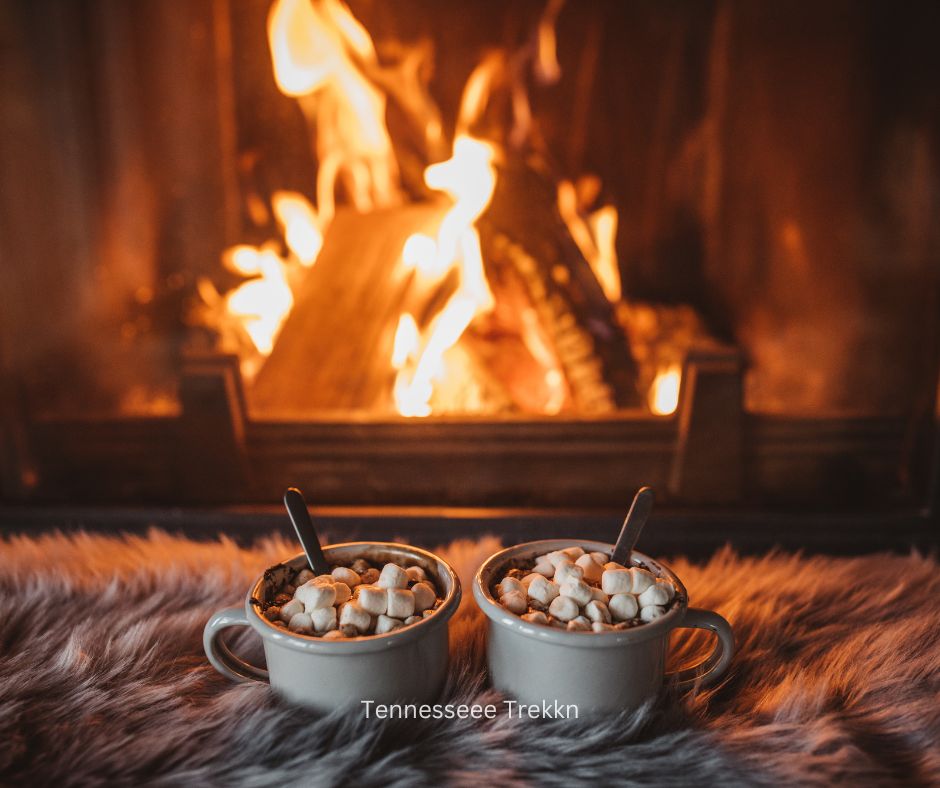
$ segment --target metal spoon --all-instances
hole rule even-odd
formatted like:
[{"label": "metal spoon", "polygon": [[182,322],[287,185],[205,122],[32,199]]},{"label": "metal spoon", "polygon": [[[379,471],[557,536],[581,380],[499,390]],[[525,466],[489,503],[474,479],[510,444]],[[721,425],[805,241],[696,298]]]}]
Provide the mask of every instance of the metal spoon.
[{"label": "metal spoon", "polygon": [[631,554],[639,536],[652,510],[654,499],[653,489],[645,485],[636,494],[624,522],[610,560],[628,567]]},{"label": "metal spoon", "polygon": [[322,551],[317,533],[309,514],[306,502],[300,490],[292,487],[284,493],[284,503],[294,528],[311,568],[317,575],[330,574],[331,570]]}]

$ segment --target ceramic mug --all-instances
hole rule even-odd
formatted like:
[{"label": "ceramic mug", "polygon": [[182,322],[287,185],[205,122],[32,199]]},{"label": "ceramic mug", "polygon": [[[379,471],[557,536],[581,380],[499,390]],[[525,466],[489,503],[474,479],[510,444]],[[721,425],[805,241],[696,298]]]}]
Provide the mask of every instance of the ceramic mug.
[{"label": "ceramic mug", "polygon": [[[206,624],[203,639],[205,651],[213,667],[233,681],[266,681],[287,700],[323,711],[372,699],[378,703],[427,702],[437,698],[446,678],[448,658],[448,622],[457,609],[461,596],[460,582],[454,570],[442,559],[420,548],[390,543],[354,542],[323,547],[324,555],[330,563],[347,565],[357,558],[363,558],[379,568],[386,563],[422,567],[444,595],[443,603],[434,613],[418,623],[384,634],[325,641],[320,638],[296,634],[273,625],[263,615],[259,601],[269,600],[288,573],[281,564],[268,570],[252,585],[242,606],[217,611]],[[262,638],[267,670],[250,664],[234,654],[220,636],[226,628],[251,626]],[[306,557],[300,553],[285,564],[295,571],[307,566]]]},{"label": "ceramic mug", "polygon": [[[712,685],[726,670],[733,656],[734,640],[730,624],[716,612],[688,607],[688,595],[681,581],[666,566],[634,550],[631,564],[644,566],[659,577],[673,581],[677,591],[672,607],[661,618],[629,629],[596,633],[572,632],[524,621],[501,606],[490,591],[512,567],[549,552],[575,546],[611,555],[614,545],[581,540],[565,539],[524,543],[495,553],[481,567],[473,580],[473,595],[488,620],[487,660],[493,687],[527,704],[554,703],[577,706],[579,713],[632,710],[657,694],[666,680],[676,680],[680,686]],[[665,673],[669,633],[680,627],[707,629],[717,635],[717,642],[710,656],[696,666],[676,673]]]}]

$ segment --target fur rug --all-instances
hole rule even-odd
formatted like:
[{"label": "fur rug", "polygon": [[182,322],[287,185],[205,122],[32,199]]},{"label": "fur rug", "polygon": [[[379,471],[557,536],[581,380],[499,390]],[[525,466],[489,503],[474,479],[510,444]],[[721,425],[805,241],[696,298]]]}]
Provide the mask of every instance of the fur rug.
[{"label": "fur rug", "polygon": [[[147,537],[110,538],[82,533],[0,540],[0,783],[7,785],[349,785],[353,786],[478,785],[831,785],[837,783],[884,785],[940,785],[940,574],[936,560],[915,555],[836,559],[777,554],[751,560],[723,550],[704,565],[669,562],[688,586],[694,605],[719,610],[734,626],[740,649],[725,683],[713,691],[663,699],[637,713],[598,720],[520,721],[499,714],[494,721],[368,721],[359,711],[321,716],[282,704],[264,684],[230,684],[209,666],[200,646],[203,624],[214,609],[240,603],[251,580],[265,567],[297,551],[281,540],[265,540],[249,551],[228,540],[201,544],[154,531]],[[438,551],[462,571],[465,604],[453,621],[453,662],[448,697],[461,702],[495,702],[484,678],[482,621],[469,592],[469,578],[480,561],[499,547],[496,539],[452,544]],[[689,638],[676,644],[675,660],[688,661],[705,641]]]}]

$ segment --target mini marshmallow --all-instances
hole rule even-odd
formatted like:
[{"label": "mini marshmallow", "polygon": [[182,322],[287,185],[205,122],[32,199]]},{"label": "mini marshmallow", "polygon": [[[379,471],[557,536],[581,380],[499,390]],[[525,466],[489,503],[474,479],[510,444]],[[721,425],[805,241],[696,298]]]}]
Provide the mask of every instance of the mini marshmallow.
[{"label": "mini marshmallow", "polygon": [[322,637],[323,640],[334,640],[345,639],[345,634],[339,629],[334,629],[324,634]]},{"label": "mini marshmallow", "polygon": [[344,567],[335,567],[332,572],[332,576],[335,582],[340,582],[346,584],[350,589],[360,584],[361,579],[358,573],[351,569]]},{"label": "mini marshmallow", "polygon": [[559,588],[557,584],[539,574],[529,585],[527,591],[528,596],[544,604],[548,604],[559,595]]},{"label": "mini marshmallow", "polygon": [[579,546],[572,546],[574,547],[564,548],[563,551],[565,553],[574,561],[585,554],[584,549]]},{"label": "mini marshmallow", "polygon": [[572,557],[562,550],[557,550],[540,557],[537,559],[537,563],[546,561],[556,568],[563,561],[572,561]]},{"label": "mini marshmallow", "polygon": [[593,622],[591,626],[593,632],[597,632],[614,631],[615,627],[611,625],[600,622]]},{"label": "mini marshmallow", "polygon": [[411,590],[399,588],[389,588],[387,591],[387,615],[392,618],[403,619],[412,616],[415,612],[415,596]]},{"label": "mini marshmallow", "polygon": [[288,624],[288,628],[293,632],[301,634],[312,634],[314,629],[311,616],[306,613],[302,612],[292,616]]},{"label": "mini marshmallow", "polygon": [[305,611],[309,613],[316,609],[328,607],[332,606],[336,600],[336,591],[333,585],[318,585],[315,578],[314,580],[297,589],[295,600],[299,601],[304,605]]},{"label": "mini marshmallow", "polygon": [[500,597],[500,604],[511,612],[520,615],[526,612],[528,608],[526,597],[523,593],[516,591],[512,591]]},{"label": "mini marshmallow", "polygon": [[579,606],[574,600],[566,596],[557,596],[551,603],[549,607],[549,612],[552,616],[560,621],[567,622],[575,618],[579,615]]},{"label": "mini marshmallow", "polygon": [[497,586],[498,594],[501,595],[508,593],[511,591],[518,591],[524,593],[526,592],[526,586],[520,581],[518,579],[506,576]]},{"label": "mini marshmallow", "polygon": [[317,633],[327,632],[336,628],[337,624],[337,615],[336,608],[331,607],[321,608],[316,609],[309,615],[312,621],[313,628]]},{"label": "mini marshmallow", "polygon": [[582,567],[583,573],[583,579],[595,583],[600,582],[604,570],[602,566],[596,562],[591,556],[586,554],[579,557],[575,562],[576,566]]},{"label": "mini marshmallow", "polygon": [[394,630],[400,628],[404,625],[402,621],[396,618],[385,615],[379,615],[376,622],[375,631],[375,635],[380,635]]},{"label": "mini marshmallow", "polygon": [[417,615],[413,615],[404,620],[404,624],[407,626],[417,623],[422,620],[423,620],[423,616]]},{"label": "mini marshmallow", "polygon": [[425,570],[419,566],[412,566],[405,569],[406,574],[411,582],[417,583],[418,582],[422,582],[427,580],[427,576]]},{"label": "mini marshmallow", "polygon": [[632,619],[636,617],[639,607],[636,598],[629,594],[616,594],[611,597],[608,606],[610,612],[614,621],[624,621]]},{"label": "mini marshmallow", "polygon": [[606,604],[598,601],[590,601],[584,608],[584,613],[591,622],[599,622],[609,624],[612,619],[611,614]]},{"label": "mini marshmallow", "polygon": [[562,583],[559,590],[560,594],[573,599],[579,606],[583,606],[590,602],[592,597],[591,592],[591,587],[582,580],[569,579]]},{"label": "mini marshmallow", "polygon": [[656,582],[657,586],[661,586],[665,591],[667,595],[667,603],[672,601],[675,597],[677,591],[671,581],[658,578]]},{"label": "mini marshmallow", "polygon": [[605,570],[614,570],[618,569],[622,570],[628,568],[623,565],[619,563],[611,561],[609,561],[602,565]]},{"label": "mini marshmallow", "polygon": [[583,616],[578,616],[568,622],[567,627],[568,631],[582,631],[586,632],[591,630],[591,622]]},{"label": "mini marshmallow", "polygon": [[650,572],[644,569],[637,567],[632,567],[630,570],[632,581],[632,588],[631,593],[638,596],[655,583],[656,577]]},{"label": "mini marshmallow", "polygon": [[640,611],[640,618],[645,622],[650,622],[664,615],[666,611],[663,607],[656,605],[649,606],[644,606]]},{"label": "mini marshmallow", "polygon": [[304,606],[303,602],[297,599],[293,599],[281,606],[280,611],[280,618],[284,623],[289,623],[293,616],[299,613],[305,612]]},{"label": "mini marshmallow", "polygon": [[350,599],[352,592],[350,587],[345,582],[338,582],[333,585],[335,593],[335,600],[334,604],[341,605]]},{"label": "mini marshmallow", "polygon": [[633,584],[629,570],[623,569],[608,569],[603,572],[601,583],[602,590],[609,595],[631,593]]},{"label": "mini marshmallow", "polygon": [[541,575],[547,578],[551,578],[555,572],[555,566],[547,560],[547,557],[543,556],[537,560],[533,569],[533,572]]},{"label": "mini marshmallow", "polygon": [[332,585],[335,581],[331,574],[325,574],[314,577],[313,582],[317,585]]},{"label": "mini marshmallow", "polygon": [[596,563],[603,568],[606,563],[609,562],[609,557],[607,554],[600,552],[591,552],[589,554]]},{"label": "mini marshmallow", "polygon": [[387,590],[374,586],[366,586],[360,585],[357,589],[357,595],[356,600],[361,608],[371,615],[380,615],[386,613],[388,599]]},{"label": "mini marshmallow", "polygon": [[315,575],[310,569],[305,568],[297,574],[294,580],[294,586],[298,587],[314,579]]},{"label": "mini marshmallow", "polygon": [[[540,573],[533,572],[524,576],[521,581],[520,581],[524,588],[528,589],[532,582],[536,579],[540,577],[545,578],[546,576]],[[552,574],[554,573],[554,569],[552,567]]]},{"label": "mini marshmallow", "polygon": [[549,623],[547,616],[543,612],[535,611],[522,615],[522,619],[530,623],[545,625]]},{"label": "mini marshmallow", "polygon": [[568,559],[560,562],[556,565],[554,577],[555,582],[560,585],[569,579],[575,579],[579,580],[583,579],[584,570]]},{"label": "mini marshmallow", "polygon": [[377,583],[380,575],[379,570],[370,567],[359,573],[362,586],[363,585],[373,585]]},{"label": "mini marshmallow", "polygon": [[366,634],[372,625],[372,617],[368,611],[362,607],[356,602],[348,602],[343,606],[339,622],[341,627],[350,627],[355,630],[358,634]]},{"label": "mini marshmallow", "polygon": [[604,592],[601,588],[593,587],[593,585],[591,589],[592,593],[592,600],[598,601],[607,604],[609,600],[609,595]]},{"label": "mini marshmallow", "polygon": [[377,584],[380,587],[388,589],[405,589],[408,585],[408,577],[404,569],[393,563],[388,563],[383,568],[380,574]]},{"label": "mini marshmallow", "polygon": [[[436,600],[436,593],[429,583],[423,581],[414,584],[411,589],[414,599],[414,612],[420,613],[427,609],[432,608]],[[525,592],[523,588],[521,593],[525,598]]]},{"label": "mini marshmallow", "polygon": [[638,602],[641,608],[649,606],[664,606],[670,601],[666,588],[659,584],[655,584],[650,586],[638,596]]},{"label": "mini marshmallow", "polygon": [[353,561],[351,565],[351,569],[361,575],[364,572],[371,568],[370,564],[363,558],[358,558]]}]

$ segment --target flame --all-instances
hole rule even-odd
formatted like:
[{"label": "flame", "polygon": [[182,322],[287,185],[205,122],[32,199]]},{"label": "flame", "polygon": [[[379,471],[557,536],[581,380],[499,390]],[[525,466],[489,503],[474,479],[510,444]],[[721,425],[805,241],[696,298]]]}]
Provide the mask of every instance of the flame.
[{"label": "flame", "polygon": [[243,283],[228,293],[225,298],[225,307],[229,314],[238,318],[259,353],[267,357],[271,352],[278,333],[293,305],[293,295],[287,279],[287,265],[273,249],[241,245],[228,249],[223,258],[230,269],[237,273],[257,277]]},{"label": "flame", "polygon": [[418,327],[411,313],[403,313],[400,317],[395,336],[392,360],[393,369],[399,370],[403,368],[408,360],[415,357],[420,344],[420,337]]},{"label": "flame", "polygon": [[[403,416],[426,416],[431,414],[430,401],[434,391],[434,381],[441,380],[446,372],[444,355],[458,340],[476,316],[493,308],[493,297],[485,276],[478,232],[473,225],[491,201],[497,175],[493,163],[495,151],[488,143],[461,134],[455,139],[452,157],[446,161],[431,165],[425,170],[425,181],[429,187],[446,192],[455,202],[441,222],[436,239],[425,236],[410,236],[403,250],[403,262],[411,260],[424,271],[441,275],[457,265],[460,272],[459,287],[430,325],[414,363],[399,369],[393,392],[396,408]],[[403,328],[400,320],[396,340]],[[431,243],[435,254],[431,265]]]},{"label": "flame", "polygon": [[309,201],[301,193],[286,191],[276,191],[272,197],[272,206],[288,247],[304,267],[310,267],[315,263],[323,242],[323,237],[318,225],[318,219],[316,211]]},{"label": "flame", "polygon": [[618,216],[616,208],[611,205],[603,206],[585,218],[580,212],[577,186],[569,181],[560,181],[557,190],[557,201],[559,212],[576,244],[589,264],[605,294],[611,302],[619,302],[622,292],[616,249],[616,239]]},{"label": "flame", "polygon": [[681,369],[678,363],[659,369],[654,379],[648,394],[648,402],[651,412],[658,415],[670,415],[675,412],[678,406],[681,377]]}]

